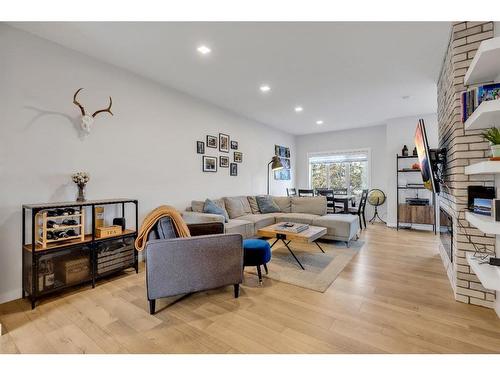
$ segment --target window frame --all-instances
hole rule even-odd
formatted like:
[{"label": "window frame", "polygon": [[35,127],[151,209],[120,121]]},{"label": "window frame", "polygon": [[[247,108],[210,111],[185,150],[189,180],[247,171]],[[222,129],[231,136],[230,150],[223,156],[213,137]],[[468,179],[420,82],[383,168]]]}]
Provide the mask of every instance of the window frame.
[{"label": "window frame", "polygon": [[367,154],[367,187],[368,191],[371,187],[372,173],[371,161],[372,157],[371,148],[357,148],[353,149],[336,150],[316,152],[311,152],[307,153],[308,177],[308,189],[312,189],[312,171],[310,159],[313,157],[317,157],[326,156],[334,154],[341,154],[354,153],[358,152]]}]

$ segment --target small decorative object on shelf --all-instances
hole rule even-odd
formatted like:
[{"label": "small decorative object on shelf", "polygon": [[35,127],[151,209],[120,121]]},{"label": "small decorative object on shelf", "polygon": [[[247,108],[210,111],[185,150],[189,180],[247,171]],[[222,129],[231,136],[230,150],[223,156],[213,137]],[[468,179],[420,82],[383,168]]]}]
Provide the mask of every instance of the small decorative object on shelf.
[{"label": "small decorative object on shelf", "polygon": [[420,164],[418,163],[413,163],[411,167],[413,170],[420,170]]},{"label": "small decorative object on shelf", "polygon": [[415,147],[414,146],[413,152],[413,156],[418,156],[417,148]]},{"label": "small decorative object on shelf", "polygon": [[78,193],[77,202],[81,202],[85,201],[85,187],[90,178],[89,174],[86,172],[77,172],[72,175],[72,178],[73,182],[77,184],[79,191],[78,189]]},{"label": "small decorative object on shelf", "polygon": [[408,156],[408,149],[406,145],[405,144],[402,150],[402,156]]},{"label": "small decorative object on shelf", "polygon": [[499,159],[495,159],[500,157],[500,131],[498,128],[494,127],[488,129],[482,133],[483,138],[489,141],[490,143],[491,150],[492,154],[492,158],[489,160],[497,160]]}]

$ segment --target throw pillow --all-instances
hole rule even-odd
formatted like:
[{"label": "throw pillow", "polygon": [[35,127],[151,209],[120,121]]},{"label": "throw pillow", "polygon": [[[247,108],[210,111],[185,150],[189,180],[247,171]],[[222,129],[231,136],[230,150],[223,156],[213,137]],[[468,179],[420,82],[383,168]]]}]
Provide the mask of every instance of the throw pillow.
[{"label": "throw pillow", "polygon": [[228,221],[228,216],[227,212],[223,208],[219,207],[216,203],[209,199],[206,199],[203,210],[204,213],[207,213],[220,215],[224,217],[226,224]]},{"label": "throw pillow", "polygon": [[251,209],[246,196],[239,196],[237,197],[225,197],[224,200],[226,211],[228,212],[229,218],[233,219],[234,218],[240,217],[246,214],[252,214]]},{"label": "throw pillow", "polygon": [[248,196],[247,198],[251,209],[251,213],[253,214],[257,214],[261,213],[258,206],[257,201],[255,196]]},{"label": "throw pillow", "polygon": [[256,199],[261,213],[265,214],[266,213],[271,213],[280,212],[280,207],[276,204],[271,196],[257,196]]}]

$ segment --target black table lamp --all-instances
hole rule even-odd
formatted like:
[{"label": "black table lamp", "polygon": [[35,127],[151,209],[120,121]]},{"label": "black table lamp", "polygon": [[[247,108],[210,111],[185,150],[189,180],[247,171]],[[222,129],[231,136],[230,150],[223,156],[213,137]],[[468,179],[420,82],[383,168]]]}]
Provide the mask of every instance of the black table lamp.
[{"label": "black table lamp", "polygon": [[270,192],[270,186],[269,172],[270,167],[272,171],[278,170],[284,168],[282,163],[281,162],[279,157],[277,156],[273,156],[271,161],[268,163],[267,178],[267,192],[268,196]]}]

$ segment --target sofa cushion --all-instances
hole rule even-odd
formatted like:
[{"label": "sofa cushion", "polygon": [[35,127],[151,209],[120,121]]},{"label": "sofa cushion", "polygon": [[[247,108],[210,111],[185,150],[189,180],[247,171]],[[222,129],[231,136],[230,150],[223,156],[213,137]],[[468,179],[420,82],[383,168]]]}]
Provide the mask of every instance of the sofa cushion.
[{"label": "sofa cushion", "polygon": [[356,215],[346,214],[331,214],[320,217],[317,217],[313,220],[312,225],[323,227],[327,227],[327,232],[326,236],[339,240],[348,241],[352,239],[357,233],[359,229],[359,220]]},{"label": "sofa cushion", "polygon": [[[191,203],[191,208],[193,212],[203,212],[205,201],[199,201],[193,200]],[[225,211],[225,204],[223,199],[222,198],[220,199],[212,199],[213,202],[218,206],[224,209]]]},{"label": "sofa cushion", "polygon": [[303,213],[319,215],[325,215],[327,212],[327,201],[326,197],[322,196],[315,197],[291,197],[291,213]]},{"label": "sofa cushion", "polygon": [[269,213],[265,214],[251,214],[242,216],[237,219],[246,220],[252,222],[254,225],[254,231],[273,224],[276,222],[276,218],[275,220],[276,214],[274,213]]},{"label": "sofa cushion", "polygon": [[280,196],[273,196],[273,199],[275,203],[279,206],[280,210],[280,212],[289,213],[291,212],[291,201],[290,197]]},{"label": "sofa cushion", "polygon": [[224,226],[225,233],[232,234],[241,234],[244,238],[248,238],[254,236],[254,224],[250,221],[238,219],[230,219]]},{"label": "sofa cushion", "polygon": [[258,206],[257,201],[255,196],[248,196],[247,198],[250,206],[251,208],[251,213],[256,214],[260,213],[260,210]]},{"label": "sofa cushion", "polygon": [[256,198],[259,209],[261,213],[271,213],[280,212],[280,208],[274,201],[272,196],[267,195],[265,196],[257,196]]},{"label": "sofa cushion", "polygon": [[295,223],[312,224],[313,220],[317,218],[318,216],[316,215],[304,213],[278,213],[280,214],[275,214],[276,220],[276,222],[291,222]]},{"label": "sofa cushion", "polygon": [[246,214],[251,214],[252,212],[248,200],[246,196],[238,196],[236,197],[223,197],[224,201],[226,210],[228,212],[229,218],[233,219],[242,216]]},{"label": "sofa cushion", "polygon": [[203,210],[204,214],[205,213],[220,215],[224,216],[226,223],[229,219],[229,218],[226,210],[217,205],[216,203],[209,199],[206,199]]}]

